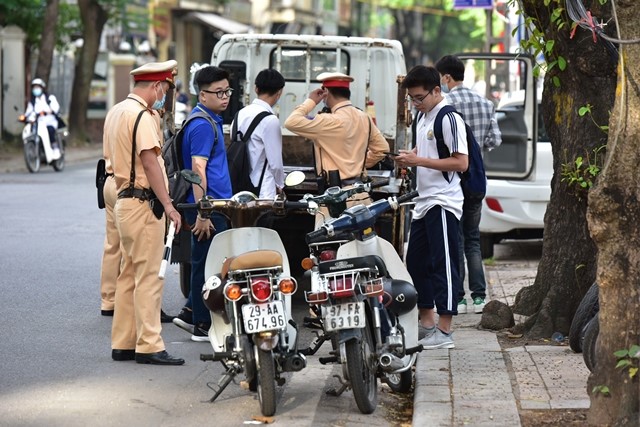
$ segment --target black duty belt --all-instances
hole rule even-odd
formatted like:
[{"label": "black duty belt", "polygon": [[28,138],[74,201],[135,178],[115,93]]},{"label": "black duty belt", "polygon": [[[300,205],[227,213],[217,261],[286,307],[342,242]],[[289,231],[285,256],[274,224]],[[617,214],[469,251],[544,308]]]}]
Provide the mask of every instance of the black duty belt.
[{"label": "black duty belt", "polygon": [[127,198],[137,198],[143,201],[150,200],[155,198],[154,192],[150,189],[126,188],[118,193],[117,197],[118,199]]}]

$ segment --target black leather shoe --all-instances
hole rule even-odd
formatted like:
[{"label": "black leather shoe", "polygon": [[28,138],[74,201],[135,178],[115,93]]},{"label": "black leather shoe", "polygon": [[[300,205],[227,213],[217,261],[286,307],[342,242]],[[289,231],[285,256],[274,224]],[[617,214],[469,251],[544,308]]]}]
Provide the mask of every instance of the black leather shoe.
[{"label": "black leather shoe", "polygon": [[112,352],[112,359],[115,361],[127,361],[134,360],[136,355],[134,350],[125,350],[113,349]]},{"label": "black leather shoe", "polygon": [[135,359],[137,363],[144,364],[167,365],[184,365],[184,359],[179,358],[175,358],[171,356],[165,350],[160,352],[152,353],[135,353]]},{"label": "black leather shoe", "polygon": [[108,316],[112,317],[114,314],[114,310],[101,310],[101,315],[104,316]]},{"label": "black leather shoe", "polygon": [[174,317],[172,316],[167,315],[162,309],[161,312],[160,317],[161,323],[172,323]]}]

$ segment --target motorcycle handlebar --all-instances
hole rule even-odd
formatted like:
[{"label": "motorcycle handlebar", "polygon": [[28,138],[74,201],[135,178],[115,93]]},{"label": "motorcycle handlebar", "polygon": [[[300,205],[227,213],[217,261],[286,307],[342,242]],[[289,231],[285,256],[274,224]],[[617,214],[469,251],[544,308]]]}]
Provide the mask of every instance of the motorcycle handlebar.
[{"label": "motorcycle handlebar", "polygon": [[400,196],[396,199],[398,204],[400,204],[408,201],[418,196],[418,192],[415,190]]}]

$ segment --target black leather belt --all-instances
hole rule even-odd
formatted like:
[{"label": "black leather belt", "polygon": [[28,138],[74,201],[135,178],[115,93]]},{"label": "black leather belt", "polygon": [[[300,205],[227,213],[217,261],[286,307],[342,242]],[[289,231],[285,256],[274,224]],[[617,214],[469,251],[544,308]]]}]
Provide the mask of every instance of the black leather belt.
[{"label": "black leather belt", "polygon": [[117,197],[118,199],[127,198],[137,198],[143,201],[150,200],[156,197],[151,189],[126,188],[118,193]]}]

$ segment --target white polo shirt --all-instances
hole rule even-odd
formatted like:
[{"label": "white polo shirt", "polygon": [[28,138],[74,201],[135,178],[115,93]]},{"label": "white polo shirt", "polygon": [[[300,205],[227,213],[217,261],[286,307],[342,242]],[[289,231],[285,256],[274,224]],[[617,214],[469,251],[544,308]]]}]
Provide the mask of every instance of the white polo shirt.
[{"label": "white polo shirt", "polygon": [[[422,218],[428,210],[437,205],[452,213],[459,219],[461,218],[464,198],[458,173],[448,171],[449,181],[444,178],[442,171],[423,167],[416,167],[417,190],[420,195],[415,198],[414,219]],[[444,106],[449,104],[444,99],[430,111],[419,119],[416,129],[416,144],[418,157],[439,159],[433,127],[437,113]],[[457,152],[468,156],[468,151],[464,121],[459,114],[449,113],[443,117],[442,128],[444,141],[451,153]]]}]

